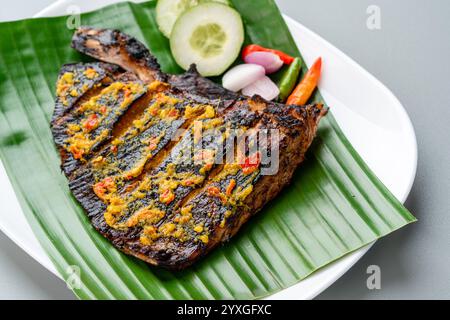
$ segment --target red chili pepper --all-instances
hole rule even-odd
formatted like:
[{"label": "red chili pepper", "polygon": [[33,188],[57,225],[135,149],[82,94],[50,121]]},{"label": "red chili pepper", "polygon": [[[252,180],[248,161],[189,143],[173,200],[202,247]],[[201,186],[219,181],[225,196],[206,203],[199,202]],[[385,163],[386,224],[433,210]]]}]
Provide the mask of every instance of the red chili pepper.
[{"label": "red chili pepper", "polygon": [[150,142],[149,147],[148,145],[148,150],[151,151],[155,150],[157,148],[157,144],[153,142]]},{"label": "red chili pepper", "polygon": [[256,171],[260,164],[260,154],[261,153],[257,152],[251,155],[246,158],[245,159],[243,164],[241,164],[241,167],[244,174],[249,174],[255,171]]},{"label": "red chili pepper", "polygon": [[107,178],[103,179],[103,183],[104,183],[106,187],[110,187],[114,186],[114,181],[112,177],[105,177]]},{"label": "red chili pepper", "polygon": [[175,195],[174,194],[170,189],[166,189],[160,196],[160,201],[165,204],[169,204],[170,203],[175,199]]},{"label": "red chili pepper", "polygon": [[209,186],[207,190],[209,196],[214,197],[216,197],[220,199],[223,204],[226,204],[227,202],[227,198],[221,191],[218,187],[214,186]]},{"label": "red chili pepper", "polygon": [[83,150],[81,150],[75,146],[73,145],[71,145],[70,148],[70,150],[73,155],[76,160],[77,158],[77,160],[82,158],[84,153]]},{"label": "red chili pepper", "polygon": [[209,186],[207,190],[209,195],[212,196],[216,196],[216,197],[220,195],[220,189],[215,186]]},{"label": "red chili pepper", "polygon": [[98,118],[97,114],[91,114],[87,119],[84,124],[84,128],[88,131],[90,131],[96,127],[99,121]]},{"label": "red chili pepper", "polygon": [[212,169],[213,165],[213,163],[206,163],[202,168],[204,171],[208,171]]},{"label": "red chili pepper", "polygon": [[228,186],[227,187],[226,191],[226,195],[229,196],[233,193],[232,192],[236,185],[236,181],[235,179],[231,179]]},{"label": "red chili pepper", "polygon": [[126,89],[125,88],[124,97],[127,98],[130,96],[131,96],[132,92],[130,90]]},{"label": "red chili pepper", "polygon": [[97,183],[93,186],[94,193],[101,199],[103,199],[105,195],[105,193],[115,186],[114,180],[110,177],[107,177],[101,181]]},{"label": "red chili pepper", "polygon": [[158,140],[159,140],[157,136],[156,138],[154,138],[150,139],[148,147],[149,150],[152,151],[156,149],[158,145]]},{"label": "red chili pepper", "polygon": [[321,66],[322,62],[321,58],[318,58],[307,72],[304,77],[288,98],[286,105],[303,105],[307,103],[318,83],[320,78],[321,72]]},{"label": "red chili pepper", "polygon": [[279,57],[284,63],[288,65],[292,63],[293,62],[295,58],[281,51],[273,49],[265,48],[261,46],[254,44],[252,44],[245,47],[244,48],[242,52],[242,59],[245,59],[246,56],[251,53],[256,52],[270,52],[275,54],[279,56]]},{"label": "red chili pepper", "polygon": [[153,117],[154,116],[158,115],[159,109],[152,109],[151,111],[150,109],[150,113]]},{"label": "red chili pepper", "polygon": [[170,116],[168,117],[177,117],[178,115],[179,114],[177,109],[174,109],[170,111],[168,115]]},{"label": "red chili pepper", "polygon": [[139,181],[135,181],[135,182],[129,184],[125,187],[125,191],[128,192],[132,191],[133,190],[139,185]]},{"label": "red chili pepper", "polygon": [[93,186],[94,193],[101,199],[103,199],[104,195],[106,191],[106,187],[104,183],[103,182],[99,182]]}]

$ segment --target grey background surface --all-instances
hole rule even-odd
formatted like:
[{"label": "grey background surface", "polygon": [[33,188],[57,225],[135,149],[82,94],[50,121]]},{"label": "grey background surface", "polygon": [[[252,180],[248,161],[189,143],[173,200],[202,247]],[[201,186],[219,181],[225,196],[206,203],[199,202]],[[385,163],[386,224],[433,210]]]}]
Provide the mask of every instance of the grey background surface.
[{"label": "grey background surface", "polygon": [[[450,299],[450,79],[450,0],[340,0],[277,0],[280,9],[326,39],[354,59],[391,89],[404,105],[412,120],[416,131],[419,149],[419,159],[417,176],[406,206],[419,218],[419,222],[401,230],[377,242],[371,250],[345,275],[317,298],[324,299]],[[70,299],[74,297],[62,281],[58,280],[8,239],[0,232],[0,299]],[[9,1],[1,0],[0,21],[19,19],[31,16],[54,1],[50,0],[19,0]],[[381,290],[368,290],[366,286],[367,267],[374,264],[381,267]],[[378,5],[381,10],[381,30],[369,30],[366,26],[367,15],[366,10],[369,5]]]}]

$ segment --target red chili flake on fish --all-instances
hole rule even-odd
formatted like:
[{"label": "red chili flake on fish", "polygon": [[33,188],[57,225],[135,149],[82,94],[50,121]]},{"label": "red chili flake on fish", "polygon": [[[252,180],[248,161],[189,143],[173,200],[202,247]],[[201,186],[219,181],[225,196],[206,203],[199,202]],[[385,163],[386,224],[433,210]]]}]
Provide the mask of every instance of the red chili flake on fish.
[{"label": "red chili flake on fish", "polygon": [[167,189],[162,193],[160,197],[160,201],[165,204],[168,204],[172,202],[175,198],[175,196],[173,192],[169,189]]},{"label": "red chili flake on fish", "polygon": [[97,114],[91,114],[86,120],[84,123],[83,127],[89,132],[90,131],[97,127],[99,120]]},{"label": "red chili flake on fish", "polygon": [[169,117],[177,117],[179,113],[177,109],[173,109],[168,113]]},{"label": "red chili flake on fish", "polygon": [[82,158],[84,153],[83,150],[81,150],[77,147],[73,145],[70,146],[70,151],[73,155],[74,158],[78,160]]},{"label": "red chili flake on fish", "polygon": [[220,195],[220,191],[218,187],[213,186],[209,186],[207,190],[209,195],[212,196],[218,196]]},{"label": "red chili flake on fish", "polygon": [[236,181],[235,179],[231,179],[227,187],[226,191],[226,195],[229,196],[233,193],[232,192],[236,185]]},{"label": "red chili flake on fish", "polygon": [[103,199],[105,195],[105,193],[115,187],[115,183],[113,179],[110,177],[108,177],[97,183],[93,186],[94,193],[101,199]]},{"label": "red chili flake on fish", "polygon": [[248,174],[252,173],[256,171],[260,165],[260,153],[258,152],[255,153],[245,158],[243,165],[242,163],[241,166],[242,170],[244,174]]}]

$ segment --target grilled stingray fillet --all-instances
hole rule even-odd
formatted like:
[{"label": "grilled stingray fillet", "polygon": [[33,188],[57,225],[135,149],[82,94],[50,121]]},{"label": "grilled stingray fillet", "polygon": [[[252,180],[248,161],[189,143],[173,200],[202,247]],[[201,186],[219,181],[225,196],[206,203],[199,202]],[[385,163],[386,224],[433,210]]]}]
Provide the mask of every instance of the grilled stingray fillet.
[{"label": "grilled stingray fillet", "polygon": [[[219,244],[233,236],[246,221],[279,193],[289,182],[295,169],[302,161],[314,137],[319,120],[327,113],[323,105],[289,106],[266,101],[259,97],[248,98],[228,91],[198,74],[194,66],[183,75],[168,75],[162,72],[156,60],[141,42],[116,30],[82,27],[75,32],[72,42],[73,48],[102,62],[66,64],[62,67],[57,81],[55,109],[51,124],[52,133],[61,157],[61,167],[68,179],[71,191],[84,208],[93,226],[119,249],[151,264],[172,269],[181,269],[190,265]],[[257,143],[267,150],[277,150],[278,170],[269,174],[263,174],[268,162],[264,162],[260,151],[253,148]],[[259,132],[268,132],[263,140]]]}]

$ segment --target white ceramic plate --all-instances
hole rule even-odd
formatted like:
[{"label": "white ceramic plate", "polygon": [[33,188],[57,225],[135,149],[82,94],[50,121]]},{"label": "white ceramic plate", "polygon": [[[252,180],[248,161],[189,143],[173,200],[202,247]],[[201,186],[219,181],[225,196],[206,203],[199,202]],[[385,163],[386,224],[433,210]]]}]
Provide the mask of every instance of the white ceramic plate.
[{"label": "white ceramic plate", "polygon": [[[417,162],[417,145],[414,130],[407,113],[395,96],[375,78],[347,56],[329,43],[299,23],[285,16],[288,25],[308,65],[319,55],[323,57],[324,63],[320,89],[342,129],[353,145],[369,166],[397,198],[403,202],[409,193],[415,177]],[[25,251],[50,271],[59,276],[47,255],[40,246],[23,214],[3,166],[0,160],[0,202],[2,206],[0,213],[0,229]],[[369,245],[333,263],[299,283],[272,296],[268,299],[311,299],[328,287],[341,276],[365,254],[370,247]],[[62,15],[80,11],[89,11],[118,1],[116,0],[98,0],[94,1],[72,0],[59,0],[39,13],[36,17]]]}]

